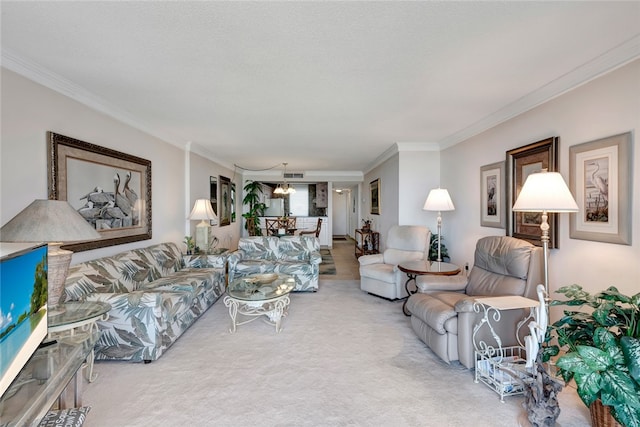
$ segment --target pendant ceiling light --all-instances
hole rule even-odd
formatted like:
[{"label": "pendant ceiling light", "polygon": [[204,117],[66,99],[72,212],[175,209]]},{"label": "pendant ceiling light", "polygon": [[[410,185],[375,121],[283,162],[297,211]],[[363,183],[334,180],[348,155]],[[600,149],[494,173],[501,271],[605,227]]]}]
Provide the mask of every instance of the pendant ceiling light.
[{"label": "pendant ceiling light", "polygon": [[286,195],[295,193],[297,191],[292,187],[288,185],[286,178],[286,168],[288,163],[284,162],[285,163],[282,163],[284,167],[283,178],[283,182],[282,184],[278,184],[275,190],[274,189],[274,194],[282,195]]}]

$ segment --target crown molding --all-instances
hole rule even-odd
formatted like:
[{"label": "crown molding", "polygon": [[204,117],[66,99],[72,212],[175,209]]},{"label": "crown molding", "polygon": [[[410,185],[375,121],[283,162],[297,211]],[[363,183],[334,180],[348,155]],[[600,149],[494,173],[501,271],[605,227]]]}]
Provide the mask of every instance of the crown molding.
[{"label": "crown molding", "polygon": [[565,74],[517,100],[483,119],[443,139],[438,142],[440,149],[444,149],[453,146],[538,106],[612,71],[640,58],[640,34],[619,45],[588,62]]},{"label": "crown molding", "polygon": [[159,139],[165,142],[183,149],[185,145],[184,141],[161,134],[156,131],[149,125],[136,118],[129,112],[107,101],[84,88],[34,62],[21,57],[3,47],[1,57],[3,67],[61,94],[86,106],[109,116],[132,127]]}]

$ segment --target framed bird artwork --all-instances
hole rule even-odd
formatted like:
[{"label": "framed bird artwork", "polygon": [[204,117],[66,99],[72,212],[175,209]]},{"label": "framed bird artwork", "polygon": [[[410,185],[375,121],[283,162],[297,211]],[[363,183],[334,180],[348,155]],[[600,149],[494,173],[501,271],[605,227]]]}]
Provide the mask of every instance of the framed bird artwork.
[{"label": "framed bird artwork", "polygon": [[569,148],[570,160],[570,187],[579,207],[579,213],[570,216],[570,238],[588,240],[627,245],[631,245],[631,220],[632,198],[631,184],[632,164],[631,146],[632,137],[631,132],[620,134],[572,146]]}]

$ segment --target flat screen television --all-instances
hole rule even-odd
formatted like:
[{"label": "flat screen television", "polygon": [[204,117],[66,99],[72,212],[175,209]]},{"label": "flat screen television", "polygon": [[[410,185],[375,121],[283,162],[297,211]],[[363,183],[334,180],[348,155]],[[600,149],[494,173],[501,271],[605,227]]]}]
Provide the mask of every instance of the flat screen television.
[{"label": "flat screen television", "polygon": [[47,244],[0,243],[0,396],[4,393],[47,335]]}]

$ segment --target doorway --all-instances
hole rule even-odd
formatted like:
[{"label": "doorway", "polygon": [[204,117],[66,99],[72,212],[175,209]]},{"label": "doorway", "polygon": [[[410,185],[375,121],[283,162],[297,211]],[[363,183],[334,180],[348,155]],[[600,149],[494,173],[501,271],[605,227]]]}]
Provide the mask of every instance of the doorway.
[{"label": "doorway", "polygon": [[350,197],[349,196],[350,191],[337,189],[333,191],[333,195],[332,202],[333,200],[332,213],[332,235],[338,237],[343,237],[348,234],[349,212],[348,206]]}]

